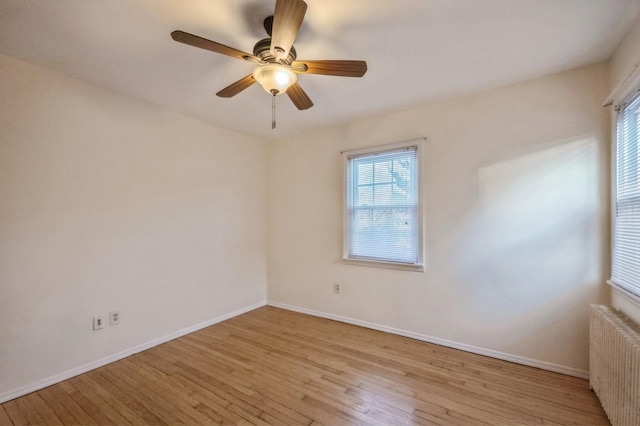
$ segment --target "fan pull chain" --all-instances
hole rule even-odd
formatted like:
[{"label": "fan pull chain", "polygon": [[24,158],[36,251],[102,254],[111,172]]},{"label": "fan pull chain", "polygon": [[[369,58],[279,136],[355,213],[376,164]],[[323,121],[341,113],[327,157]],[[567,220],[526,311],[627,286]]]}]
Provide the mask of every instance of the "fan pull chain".
[{"label": "fan pull chain", "polygon": [[276,96],[275,92],[272,96],[272,129],[275,129],[276,127]]}]

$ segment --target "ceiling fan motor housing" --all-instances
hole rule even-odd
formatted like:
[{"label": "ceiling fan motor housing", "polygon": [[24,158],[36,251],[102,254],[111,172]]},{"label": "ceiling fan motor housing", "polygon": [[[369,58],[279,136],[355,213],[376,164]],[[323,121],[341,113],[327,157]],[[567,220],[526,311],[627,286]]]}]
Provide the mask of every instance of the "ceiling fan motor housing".
[{"label": "ceiling fan motor housing", "polygon": [[254,47],[253,51],[253,55],[257,57],[264,62],[271,63],[281,63],[289,65],[296,59],[297,55],[294,46],[291,46],[289,53],[287,57],[279,60],[274,57],[271,53],[270,49],[271,45],[271,38],[266,38],[257,42]]}]

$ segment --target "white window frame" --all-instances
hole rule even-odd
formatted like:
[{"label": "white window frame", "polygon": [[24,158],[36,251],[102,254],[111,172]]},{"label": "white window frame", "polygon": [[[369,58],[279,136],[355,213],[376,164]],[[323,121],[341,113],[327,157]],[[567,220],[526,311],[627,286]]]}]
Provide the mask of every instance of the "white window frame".
[{"label": "white window frame", "polygon": [[[399,142],[358,149],[343,151],[343,255],[342,259],[343,263],[355,265],[424,272],[424,226],[423,205],[424,201],[423,178],[423,155],[425,138],[420,138]],[[348,169],[349,165],[349,159],[354,156],[358,156],[367,154],[382,153],[388,151],[401,149],[415,147],[416,151],[416,167],[418,203],[417,208],[417,257],[418,261],[415,263],[408,263],[393,261],[373,260],[349,257],[349,236],[350,228],[349,205],[349,181],[348,183],[349,175]]]},{"label": "white window frame", "polygon": [[[612,188],[611,198],[612,204],[612,242],[611,246],[612,274],[611,279],[607,281],[618,293],[637,304],[640,304],[640,283],[625,283],[614,275],[614,266],[616,262],[616,250],[618,246],[616,237],[618,233],[617,229],[618,181],[619,168],[618,163],[618,153],[620,142],[620,135],[618,127],[620,119],[620,114],[624,114],[627,106],[634,102],[637,104],[637,99],[640,98],[640,90],[634,90],[625,97],[616,107],[613,121],[614,125],[612,131],[612,168]],[[640,152],[640,140],[636,140],[636,151]],[[640,171],[640,166],[637,170]]]}]

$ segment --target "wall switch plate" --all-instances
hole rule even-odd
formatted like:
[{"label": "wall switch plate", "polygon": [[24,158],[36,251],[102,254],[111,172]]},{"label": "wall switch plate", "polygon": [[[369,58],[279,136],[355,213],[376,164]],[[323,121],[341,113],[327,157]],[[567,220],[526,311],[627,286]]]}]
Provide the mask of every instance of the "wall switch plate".
[{"label": "wall switch plate", "polygon": [[93,317],[93,330],[96,331],[102,329],[104,326],[104,320],[102,316],[97,316]]},{"label": "wall switch plate", "polygon": [[334,293],[340,294],[341,292],[341,284],[339,283],[333,283],[333,289]]},{"label": "wall switch plate", "polygon": [[113,311],[109,313],[109,318],[110,324],[111,326],[119,324],[121,319],[119,311]]}]

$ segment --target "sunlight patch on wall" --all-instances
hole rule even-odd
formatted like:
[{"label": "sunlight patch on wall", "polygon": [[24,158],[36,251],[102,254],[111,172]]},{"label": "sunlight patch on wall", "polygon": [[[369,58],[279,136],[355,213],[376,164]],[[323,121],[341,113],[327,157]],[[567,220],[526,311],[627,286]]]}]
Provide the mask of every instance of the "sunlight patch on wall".
[{"label": "sunlight patch on wall", "polygon": [[[468,215],[469,220],[457,230],[452,247],[456,252],[450,264],[450,272],[462,285],[467,293],[465,307],[480,314],[486,319],[510,319],[493,328],[495,332],[518,329],[520,333],[547,326],[557,319],[557,306],[561,305],[565,307],[581,303],[581,287],[593,285],[599,278],[599,243],[594,240],[599,224],[598,205],[599,197],[597,141],[591,136],[561,143],[499,163],[481,168],[478,173],[478,200],[473,210]],[[485,307],[494,306],[499,299],[506,308],[500,312],[488,312]],[[480,320],[476,327],[485,327]]]}]

